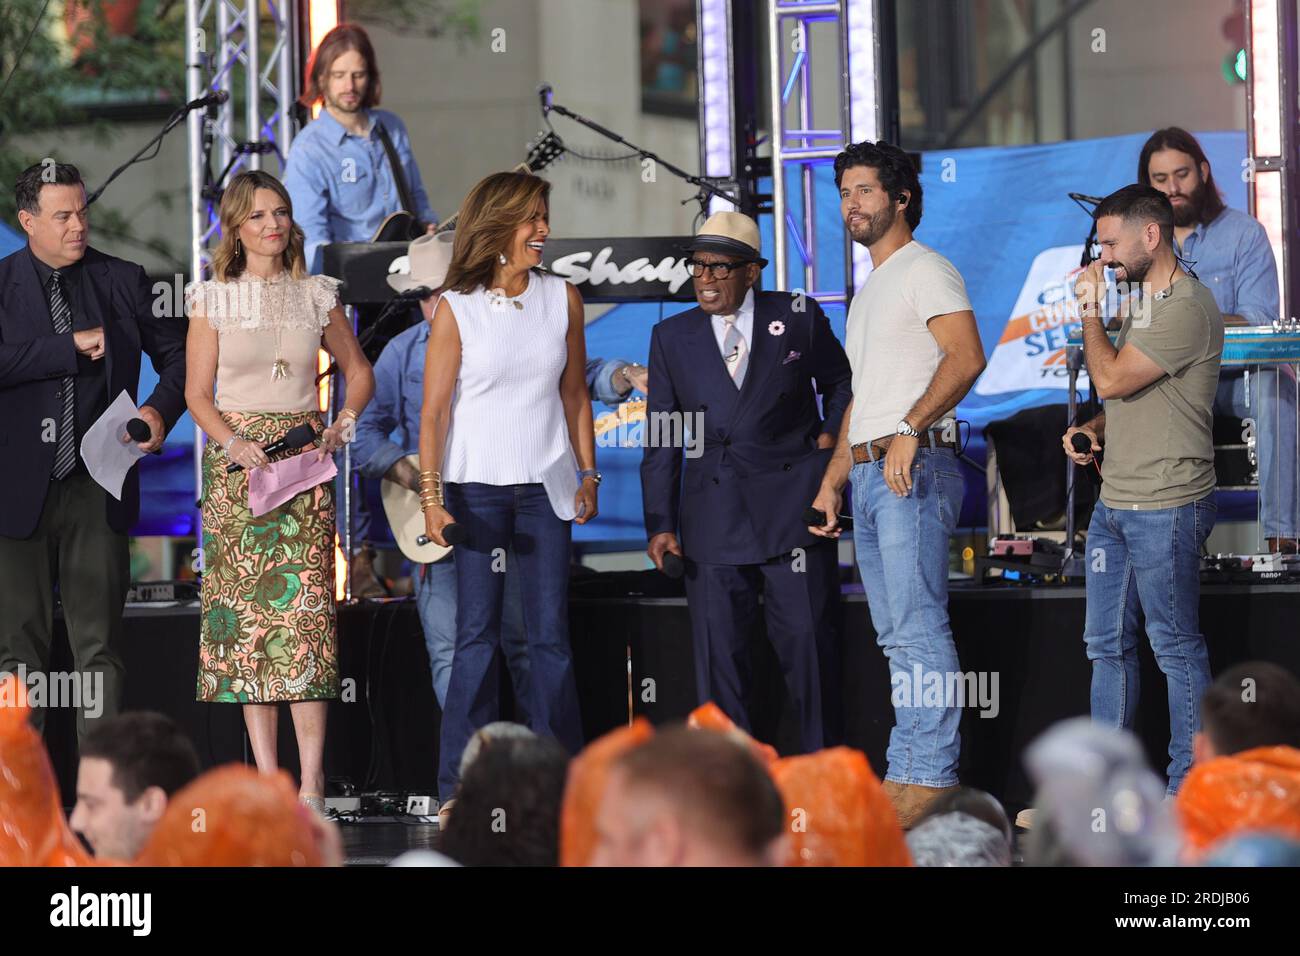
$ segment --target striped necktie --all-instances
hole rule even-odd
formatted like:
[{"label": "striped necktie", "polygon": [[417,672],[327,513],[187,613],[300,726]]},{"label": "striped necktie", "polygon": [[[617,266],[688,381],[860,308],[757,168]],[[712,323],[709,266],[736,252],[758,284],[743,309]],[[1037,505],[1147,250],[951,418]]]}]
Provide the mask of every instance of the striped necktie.
[{"label": "striped necktie", "polygon": [[723,317],[726,328],[723,344],[724,359],[729,372],[738,390],[742,387],[748,364],[748,348],[744,337],[737,327],[737,314]]},{"label": "striped necktie", "polygon": [[[54,479],[64,479],[76,466],[75,414],[76,408],[75,377],[69,376],[62,379],[62,416],[58,426],[56,455],[52,475]],[[63,277],[57,270],[52,273],[49,283],[49,305],[55,334],[62,335],[72,333],[72,310],[63,289]]]}]

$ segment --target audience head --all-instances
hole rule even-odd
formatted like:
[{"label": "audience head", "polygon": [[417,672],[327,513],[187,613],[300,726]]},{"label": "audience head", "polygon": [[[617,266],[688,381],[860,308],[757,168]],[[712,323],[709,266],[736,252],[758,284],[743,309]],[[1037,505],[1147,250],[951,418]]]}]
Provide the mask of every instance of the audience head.
[{"label": "audience head", "polygon": [[170,798],[199,774],[199,762],[194,747],[175,721],[159,712],[132,712],[101,720],[82,744],[77,783],[77,802],[69,823],[88,842],[97,857],[130,860],[138,855],[167,808]]},{"label": "audience head", "polygon": [[536,734],[524,724],[508,721],[495,721],[487,724],[477,730],[470,738],[462,754],[458,772],[462,781],[469,769],[486,745],[494,742],[508,740],[527,740],[536,738]]},{"label": "audience head", "polygon": [[784,858],[784,805],[768,772],[745,747],[724,735],[678,727],[659,733],[644,744],[622,755],[613,766],[597,816],[597,844],[591,864],[608,866],[754,866],[779,864]]},{"label": "audience head", "polygon": [[1026,751],[1025,764],[1038,788],[1034,831],[1046,826],[1066,855],[1085,866],[1170,865],[1177,859],[1180,846],[1179,833],[1165,798],[1166,785],[1147,765],[1140,745],[1133,733],[1101,725],[1084,716],[1059,723],[1035,740]]},{"label": "audience head", "polygon": [[554,866],[558,864],[559,822],[569,757],[561,745],[551,738],[506,736],[486,739],[462,776],[454,808],[438,849],[447,856],[464,866]]},{"label": "audience head", "polygon": [[1280,746],[1300,748],[1300,681],[1282,666],[1266,662],[1247,662],[1232,667],[1219,676],[1203,695],[1201,707],[1202,730],[1195,736],[1194,755],[1197,763],[1221,756],[1226,756],[1261,747]]},{"label": "audience head", "polygon": [[906,838],[915,866],[1009,866],[1011,861],[1012,829],[1001,804],[987,792],[967,787],[960,787],[941,795],[928,806]]},{"label": "audience head", "polygon": [[135,862],[140,866],[311,867],[343,863],[341,840],[331,824],[299,802],[296,786],[287,772],[261,773],[249,766],[233,764],[207,771],[176,793]]}]

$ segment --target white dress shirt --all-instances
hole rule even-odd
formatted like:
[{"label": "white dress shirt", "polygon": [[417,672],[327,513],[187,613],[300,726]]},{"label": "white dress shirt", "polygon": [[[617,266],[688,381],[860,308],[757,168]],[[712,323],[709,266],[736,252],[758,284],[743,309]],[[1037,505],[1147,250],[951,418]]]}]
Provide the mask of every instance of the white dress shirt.
[{"label": "white dress shirt", "polygon": [[[752,354],[754,311],[754,296],[753,289],[749,288],[737,313],[736,327],[745,341],[748,352]],[[713,329],[720,353],[725,360],[727,356],[727,351],[724,345],[727,329],[727,324],[723,315],[712,315],[711,320]]]}]

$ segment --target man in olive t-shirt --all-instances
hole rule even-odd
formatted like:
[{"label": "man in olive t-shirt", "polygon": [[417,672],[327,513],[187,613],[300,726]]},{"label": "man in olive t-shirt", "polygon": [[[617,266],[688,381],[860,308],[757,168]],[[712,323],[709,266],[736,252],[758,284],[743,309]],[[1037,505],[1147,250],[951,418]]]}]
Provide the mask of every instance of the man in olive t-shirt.
[{"label": "man in olive t-shirt", "polygon": [[[1193,736],[1200,728],[1199,703],[1211,680],[1205,641],[1199,630],[1199,574],[1201,549],[1215,521],[1212,415],[1223,344],[1223,319],[1210,291],[1181,268],[1172,248],[1173,210],[1164,194],[1148,186],[1130,185],[1105,198],[1094,211],[1102,257],[1087,268],[1076,285],[1083,327],[1084,352],[1091,380],[1106,407],[1102,414],[1082,427],[1068,429],[1062,441],[1075,462],[1087,465],[1104,442],[1103,490],[1089,525],[1085,557],[1087,563],[1085,645],[1092,664],[1091,711],[1094,720],[1115,727],[1132,728],[1139,691],[1137,648],[1139,610],[1145,615],[1146,631],[1156,660],[1166,678],[1171,732],[1168,792],[1175,793],[1191,765]],[[1113,267],[1121,292],[1137,292],[1115,346],[1110,343],[1099,315],[1105,265]],[[1087,454],[1074,451],[1071,441],[1075,434],[1085,434],[1091,447]]]}]

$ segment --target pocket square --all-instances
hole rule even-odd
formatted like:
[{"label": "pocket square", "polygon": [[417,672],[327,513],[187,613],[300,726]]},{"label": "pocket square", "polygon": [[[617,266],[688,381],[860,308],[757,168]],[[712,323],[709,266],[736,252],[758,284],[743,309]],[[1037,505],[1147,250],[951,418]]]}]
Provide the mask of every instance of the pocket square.
[{"label": "pocket square", "polygon": [[791,350],[782,362],[782,366],[790,363],[796,361],[801,358],[801,352],[795,350]]},{"label": "pocket square", "polygon": [[251,469],[248,482],[249,508],[252,515],[259,516],[286,502],[299,493],[335,477],[338,470],[331,455],[321,461],[317,461],[317,449],[313,448],[298,455],[271,463],[267,468]]}]

